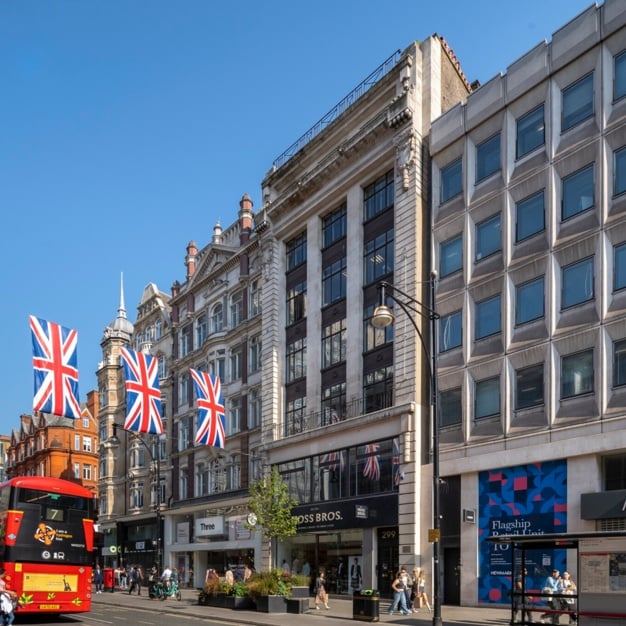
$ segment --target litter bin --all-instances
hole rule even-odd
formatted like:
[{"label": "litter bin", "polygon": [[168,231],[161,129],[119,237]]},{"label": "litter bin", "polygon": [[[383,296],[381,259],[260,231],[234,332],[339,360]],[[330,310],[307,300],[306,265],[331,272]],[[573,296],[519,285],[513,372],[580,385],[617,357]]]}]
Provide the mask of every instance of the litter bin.
[{"label": "litter bin", "polygon": [[108,591],[113,592],[114,590],[114,572],[113,568],[103,568],[103,581],[104,591]]},{"label": "litter bin", "polygon": [[380,595],[378,590],[361,590],[363,591],[353,593],[353,620],[372,622],[378,622],[380,617],[379,611]]}]

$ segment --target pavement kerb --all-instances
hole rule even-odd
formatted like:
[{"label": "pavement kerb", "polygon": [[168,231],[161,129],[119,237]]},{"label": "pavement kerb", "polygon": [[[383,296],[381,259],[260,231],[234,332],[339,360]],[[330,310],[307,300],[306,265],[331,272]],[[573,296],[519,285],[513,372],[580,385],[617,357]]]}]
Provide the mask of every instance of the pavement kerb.
[{"label": "pavement kerb", "polygon": [[[290,613],[269,613],[204,606],[198,604],[198,590],[190,589],[183,589],[181,602],[171,598],[163,601],[150,599],[147,594],[147,589],[143,588],[141,597],[123,590],[107,591],[92,596],[93,607],[103,604],[121,606],[170,615],[183,614],[200,618],[213,618],[236,624],[248,624],[252,626],[293,626],[295,620],[303,618],[307,621],[331,619],[334,626],[345,626],[363,621],[354,619],[352,598],[346,597],[331,597],[329,601],[330,610],[315,610],[313,598],[310,598],[310,609],[301,615]],[[442,623],[470,626],[494,624],[510,624],[510,609],[498,607],[476,607],[442,606]],[[382,598],[379,609],[380,622],[426,626],[432,624],[432,614],[425,609],[406,617],[396,612],[393,616],[386,614],[390,601]]]}]

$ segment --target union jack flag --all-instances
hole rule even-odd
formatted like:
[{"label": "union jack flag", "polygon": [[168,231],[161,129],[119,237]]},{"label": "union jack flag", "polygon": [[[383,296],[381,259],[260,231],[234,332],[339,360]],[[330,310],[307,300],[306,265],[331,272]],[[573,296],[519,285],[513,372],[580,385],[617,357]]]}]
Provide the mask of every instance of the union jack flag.
[{"label": "union jack flag", "polygon": [[345,459],[343,450],[338,451],[333,451],[323,455],[322,454],[321,461],[323,464],[327,464],[328,470],[332,471],[336,471],[338,469],[342,471],[344,470],[345,463]]},{"label": "union jack flag", "polygon": [[198,415],[197,430],[194,443],[221,448],[225,447],[225,409],[221,389],[220,377],[203,372],[189,369],[193,380],[197,398]]},{"label": "union jack flag", "polygon": [[400,482],[400,457],[399,442],[398,438],[393,438],[392,443],[392,468],[393,482],[394,486],[398,486]]},{"label": "union jack flag", "polygon": [[47,413],[58,416],[79,419],[81,412],[78,398],[77,331],[66,328],[31,315],[29,319],[32,337],[33,349],[34,389],[33,410]]},{"label": "union jack flag", "polygon": [[150,355],[125,348],[121,348],[121,355],[126,377],[125,382],[127,411],[124,426],[125,430],[143,433],[163,434],[163,426],[161,418],[161,398],[158,374],[158,360]]},{"label": "union jack flag", "polygon": [[369,478],[371,480],[380,480],[380,464],[378,455],[376,454],[380,447],[378,443],[375,443],[364,446],[364,452],[367,456],[367,458],[362,473],[365,478]]}]

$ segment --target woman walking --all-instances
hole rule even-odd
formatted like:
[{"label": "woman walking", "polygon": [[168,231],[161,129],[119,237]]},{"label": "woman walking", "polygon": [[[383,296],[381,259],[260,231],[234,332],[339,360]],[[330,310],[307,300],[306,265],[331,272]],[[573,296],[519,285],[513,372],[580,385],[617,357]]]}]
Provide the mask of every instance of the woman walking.
[{"label": "woman walking", "polygon": [[419,569],[417,577],[417,591],[418,595],[421,599],[422,603],[427,607],[428,611],[432,612],[432,608],[431,608],[427,594],[425,590],[426,584],[425,573],[423,569]]},{"label": "woman walking", "polygon": [[391,616],[397,607],[403,615],[409,615],[410,613],[407,607],[406,603],[405,584],[403,580],[402,572],[399,571],[396,575],[391,586],[393,590],[393,599],[388,611]]},{"label": "woman walking", "polygon": [[328,604],[328,595],[326,589],[326,585],[325,572],[321,570],[316,580],[315,585],[315,606],[317,610],[320,610],[320,604],[323,604],[327,610],[330,608]]}]

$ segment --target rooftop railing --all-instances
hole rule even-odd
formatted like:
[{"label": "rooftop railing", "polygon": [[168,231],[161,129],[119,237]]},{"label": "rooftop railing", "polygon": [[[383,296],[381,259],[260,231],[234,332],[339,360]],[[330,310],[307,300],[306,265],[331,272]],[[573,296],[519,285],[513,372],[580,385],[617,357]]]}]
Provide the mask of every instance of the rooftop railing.
[{"label": "rooftop railing", "polygon": [[397,50],[354,89],[327,113],[312,127],[292,144],[287,150],[274,160],[273,165],[274,169],[278,169],[282,166],[309,142],[337,118],[355,102],[375,84],[383,78],[398,62],[401,55],[401,51]]}]

